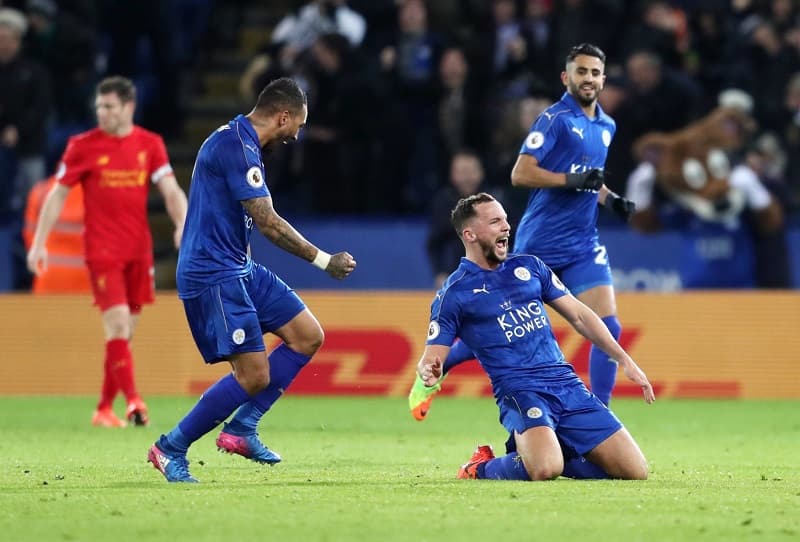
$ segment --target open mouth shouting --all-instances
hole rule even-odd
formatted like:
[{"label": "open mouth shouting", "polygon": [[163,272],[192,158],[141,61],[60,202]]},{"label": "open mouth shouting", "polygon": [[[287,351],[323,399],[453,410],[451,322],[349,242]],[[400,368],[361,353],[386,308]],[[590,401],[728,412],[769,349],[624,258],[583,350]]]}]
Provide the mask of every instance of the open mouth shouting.
[{"label": "open mouth shouting", "polygon": [[504,235],[496,239],[495,246],[498,254],[504,254],[508,252],[509,237],[508,235]]}]

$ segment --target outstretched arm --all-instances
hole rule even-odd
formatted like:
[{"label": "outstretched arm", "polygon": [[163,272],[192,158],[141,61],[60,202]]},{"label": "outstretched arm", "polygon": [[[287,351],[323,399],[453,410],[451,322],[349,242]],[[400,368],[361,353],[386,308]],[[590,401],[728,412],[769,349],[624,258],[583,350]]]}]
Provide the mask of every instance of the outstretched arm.
[{"label": "outstretched arm", "polygon": [[69,193],[70,188],[59,183],[55,184],[48,194],[45,200],[38,218],[36,228],[31,245],[27,255],[27,267],[33,273],[38,275],[40,271],[47,269],[47,255],[45,247],[47,239],[63,208],[66,199]]},{"label": "outstretched arm", "polygon": [[627,378],[641,387],[646,403],[652,403],[655,399],[653,389],[645,374],[634,361],[616,341],[600,318],[587,306],[571,295],[565,295],[551,302],[550,305],[560,314],[581,334],[608,354],[610,358],[618,362]]},{"label": "outstretched arm", "polygon": [[252,218],[261,233],[278,247],[307,261],[322,269],[335,278],[342,279],[346,277],[355,269],[356,263],[352,256],[346,252],[342,252],[332,255],[325,253],[307,240],[288,222],[284,219],[274,210],[271,197],[261,197],[242,201],[242,204]]}]

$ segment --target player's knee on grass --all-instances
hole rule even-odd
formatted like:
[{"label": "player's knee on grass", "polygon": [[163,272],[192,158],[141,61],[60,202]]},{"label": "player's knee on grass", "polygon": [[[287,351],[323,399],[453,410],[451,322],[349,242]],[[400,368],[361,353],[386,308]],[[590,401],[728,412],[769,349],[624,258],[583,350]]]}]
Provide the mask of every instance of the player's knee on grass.
[{"label": "player's knee on grass", "polygon": [[600,466],[613,478],[629,480],[647,480],[649,473],[649,469],[646,459],[631,435],[625,428],[621,429],[588,454],[586,458]]},{"label": "player's knee on grass", "polygon": [[526,471],[532,481],[541,481],[552,480],[558,477],[562,474],[564,466],[563,458],[547,455],[540,456],[535,458],[529,455],[525,456],[520,456],[525,466]]},{"label": "player's knee on grass", "polygon": [[645,459],[642,456],[641,460],[634,459],[628,463],[617,463],[603,467],[610,477],[617,479],[628,480],[647,480],[649,473],[649,469]]},{"label": "player's knee on grass", "polygon": [[646,480],[649,476],[649,470],[648,466],[645,462],[639,466],[637,470],[633,471],[629,479],[636,480]]},{"label": "player's knee on grass", "polygon": [[531,480],[536,481],[551,480],[556,478],[562,474],[564,467],[564,461],[561,449],[554,431],[548,426],[530,427],[522,433],[515,432],[516,448]]},{"label": "player's knee on grass", "polygon": [[640,458],[635,458],[628,463],[622,466],[621,472],[619,478],[629,480],[647,480],[649,473],[649,468],[644,457],[639,454]]}]

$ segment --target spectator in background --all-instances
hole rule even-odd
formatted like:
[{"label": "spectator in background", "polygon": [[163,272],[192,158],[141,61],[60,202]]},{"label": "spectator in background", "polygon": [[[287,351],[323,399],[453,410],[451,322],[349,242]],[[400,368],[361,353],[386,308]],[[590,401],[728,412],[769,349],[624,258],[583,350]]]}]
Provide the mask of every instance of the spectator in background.
[{"label": "spectator in background", "polygon": [[[479,155],[471,149],[460,149],[453,156],[450,163],[449,184],[439,189],[433,196],[426,247],[430,264],[434,275],[434,288],[440,289],[444,279],[457,268],[463,255],[463,245],[450,223],[449,212],[459,200],[486,190],[485,173]],[[495,198],[502,201],[498,189]]]},{"label": "spectator in background", "polygon": [[549,81],[558,74],[556,58],[553,53],[553,46],[554,38],[553,34],[554,12],[553,0],[525,0],[523,15],[520,25],[521,32],[526,42],[527,60],[528,69],[533,70],[543,82]]},{"label": "spectator in background", "polygon": [[28,27],[25,16],[19,11],[9,8],[0,8],[0,227],[8,253],[2,255],[3,263],[11,262],[7,272],[0,276],[0,292],[14,288],[25,289],[29,287],[29,275],[24,272],[24,248],[21,235],[22,223],[22,213],[28,194],[34,183],[45,177],[46,168],[44,153],[47,123],[52,110],[52,99],[50,82],[44,67],[37,62],[25,58],[22,54],[22,40]]},{"label": "spectator in background", "polygon": [[787,159],[786,167],[787,195],[787,202],[791,210],[800,210],[800,72],[795,72],[786,85],[783,104],[784,108],[784,121],[781,131],[782,146],[786,149]]},{"label": "spectator in background", "polygon": [[750,36],[750,42],[748,70],[749,78],[744,87],[753,95],[755,106],[754,115],[760,126],[766,130],[779,130],[783,124],[783,99],[786,86],[793,73],[800,71],[800,55],[797,50],[787,44],[771,22],[764,20],[757,23]]},{"label": "spectator in background", "polygon": [[636,166],[631,150],[634,141],[644,134],[653,131],[671,131],[681,128],[699,115],[703,109],[703,91],[690,79],[679,72],[665,67],[657,53],[640,49],[627,58],[625,79],[618,76],[610,78],[611,100],[614,105],[618,128],[614,144],[609,151],[609,158],[607,182],[613,190],[625,191],[625,179]]},{"label": "spectator in background", "polygon": [[629,98],[628,83],[622,75],[620,70],[608,74],[602,94],[598,97],[598,102],[606,113],[617,120],[617,131],[614,138],[614,144],[610,146],[606,163],[606,185],[614,191],[620,192],[624,191],[626,179],[630,171],[636,166],[630,149],[634,140],[633,128],[629,126],[625,117],[627,113],[624,106]]},{"label": "spectator in background", "polygon": [[[555,3],[555,13],[552,28],[552,50],[554,70],[552,76],[556,82],[562,67],[562,60],[574,43],[585,42],[594,43],[608,54],[610,58],[622,58],[619,45],[626,37],[628,28],[623,25],[630,3],[619,0],[562,0]],[[559,96],[563,89],[557,82],[551,89],[553,96]]]},{"label": "spectator in background", "polygon": [[661,61],[663,65],[675,70],[682,70],[684,54],[688,49],[689,44],[686,14],[680,9],[672,6],[670,2],[663,0],[646,0],[640,3],[640,20],[626,29],[624,42],[625,50],[623,54],[627,57],[638,51],[645,50],[653,52]]},{"label": "spectator in background", "polygon": [[273,29],[270,41],[250,62],[240,78],[239,89],[243,100],[249,103],[255,99],[256,95],[269,81],[282,76],[291,76],[299,78],[302,86],[307,86],[301,74],[305,60],[304,56],[323,34],[338,34],[344,37],[352,48],[358,47],[364,39],[367,29],[366,19],[348,6],[346,0],[312,0],[281,19]]},{"label": "spectator in background", "polygon": [[216,0],[168,0],[169,17],[176,23],[173,28],[177,60],[180,66],[189,69],[193,68],[195,62],[198,58],[198,52],[202,46],[202,40],[207,30],[210,14]]},{"label": "spectator in background", "polygon": [[449,159],[462,147],[474,148],[482,157],[486,148],[485,142],[487,129],[481,105],[483,101],[481,91],[476,80],[471,76],[469,63],[462,49],[451,46],[443,51],[439,66],[438,131],[440,143],[439,147],[441,154]]},{"label": "spectator in background", "polygon": [[493,99],[501,101],[522,97],[527,89],[529,82],[527,75],[528,51],[521,24],[518,19],[514,0],[492,0],[491,20],[492,24],[478,37],[481,43],[480,50],[483,54],[480,64],[481,73],[491,82]]},{"label": "spectator in background", "polygon": [[733,53],[734,28],[731,19],[726,16],[724,6],[708,4],[698,7],[694,12],[689,14],[689,39],[688,50],[683,64],[687,74],[693,78],[704,90],[707,98],[706,103],[707,108],[713,107],[713,99],[728,83],[737,80],[730,72],[733,65],[738,64],[738,60]]},{"label": "spectator in background", "polygon": [[442,36],[431,31],[428,26],[426,4],[421,0],[404,0],[399,8],[395,36],[380,49],[379,60],[382,72],[383,100],[383,134],[381,158],[386,176],[383,182],[387,183],[400,193],[400,197],[394,199],[404,207],[396,210],[421,212],[430,193],[437,188],[438,157],[436,151],[437,123],[436,108],[437,86],[437,70],[444,43]]},{"label": "spectator in background", "polygon": [[82,22],[70,13],[60,10],[54,0],[27,0],[26,7],[28,20],[30,27],[26,37],[25,50],[28,56],[40,62],[48,71],[53,87],[58,90],[53,94],[55,114],[48,133],[45,152],[48,172],[52,169],[55,162],[63,151],[68,137],[91,127],[92,117],[90,103],[97,77],[95,66],[96,54],[96,37],[93,27]]},{"label": "spectator in background", "polygon": [[300,8],[296,13],[290,14],[280,20],[273,30],[272,37],[272,42],[284,44],[285,54],[294,57],[310,48],[322,34],[338,33],[345,37],[353,48],[358,46],[364,38],[366,31],[366,21],[359,13],[348,7],[346,0],[313,0]]},{"label": "spectator in background", "polygon": [[628,123],[633,124],[635,136],[651,131],[670,131],[683,127],[699,115],[702,105],[702,90],[690,79],[678,71],[665,67],[661,59],[656,53],[646,50],[639,50],[631,54],[626,61],[626,71],[629,99],[624,102],[620,109],[631,110],[625,116]]},{"label": "spectator in background", "polygon": [[[510,101],[504,106],[499,122],[495,123],[491,136],[490,167],[497,173],[489,176],[499,178],[508,178],[519,153],[515,147],[528,133],[530,127],[539,115],[553,103],[553,99],[547,94],[545,89],[537,87],[531,87],[525,97]],[[521,214],[509,210],[510,216],[515,217]],[[516,224],[512,222],[512,228]]]},{"label": "spectator in background", "polygon": [[[85,259],[83,236],[84,220],[83,189],[80,185],[69,192],[61,212],[53,226],[45,247],[48,254],[48,266],[34,278],[32,292],[40,294],[91,293],[91,285]],[[30,248],[43,203],[47,195],[57,182],[55,176],[36,184],[30,192],[25,212],[25,221],[24,236],[26,247]]]},{"label": "spectator in background", "polygon": [[27,0],[26,6],[29,29],[25,42],[25,51],[28,56],[38,61],[48,69],[53,86],[59,90],[54,95],[54,101],[57,125],[71,124],[85,130],[92,121],[90,104],[96,77],[95,69],[96,37],[92,28],[82,23],[71,14],[60,12],[55,0]]},{"label": "spectator in background", "polygon": [[359,57],[342,34],[331,33],[321,35],[310,48],[306,72],[309,88],[309,113],[316,120],[304,130],[303,150],[310,159],[304,161],[304,177],[310,184],[310,195],[313,212],[328,214],[347,214],[368,211],[362,206],[375,198],[371,192],[387,189],[379,183],[369,183],[368,179],[373,163],[370,136],[375,120],[373,116],[375,97],[372,81],[364,76]]},{"label": "spectator in background", "polygon": [[[756,285],[758,288],[779,289],[791,288],[792,283],[790,262],[786,234],[785,224],[772,230],[761,229],[751,213],[748,217],[754,236]],[[779,140],[774,134],[767,132],[757,137],[746,153],[744,162],[759,178],[785,216],[788,210],[790,200],[785,177],[785,170],[787,159]]]},{"label": "spectator in background", "polygon": [[179,99],[180,84],[179,51],[172,28],[183,21],[170,20],[171,3],[160,0],[138,0],[134,2],[102,2],[100,24],[110,43],[107,72],[118,74],[131,78],[136,83],[138,94],[137,122],[167,138],[180,136],[183,128],[184,110]]}]

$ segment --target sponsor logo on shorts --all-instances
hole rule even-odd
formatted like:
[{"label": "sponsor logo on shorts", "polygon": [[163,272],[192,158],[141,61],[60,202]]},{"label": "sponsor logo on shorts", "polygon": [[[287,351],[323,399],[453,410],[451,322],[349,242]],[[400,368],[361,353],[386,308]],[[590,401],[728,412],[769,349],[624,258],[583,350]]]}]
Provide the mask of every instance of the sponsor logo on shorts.
[{"label": "sponsor logo on shorts", "polygon": [[536,407],[530,407],[527,412],[527,416],[532,419],[536,419],[540,418],[543,414],[542,410],[540,408]]},{"label": "sponsor logo on shorts", "polygon": [[232,334],[232,339],[235,344],[240,345],[245,341],[245,331],[241,328],[237,328]]}]

